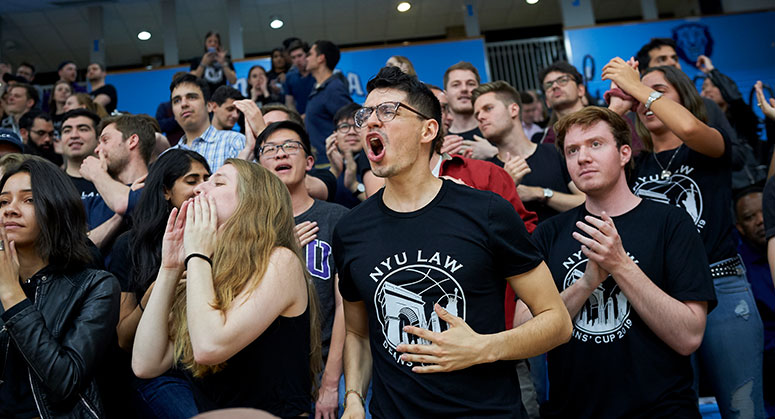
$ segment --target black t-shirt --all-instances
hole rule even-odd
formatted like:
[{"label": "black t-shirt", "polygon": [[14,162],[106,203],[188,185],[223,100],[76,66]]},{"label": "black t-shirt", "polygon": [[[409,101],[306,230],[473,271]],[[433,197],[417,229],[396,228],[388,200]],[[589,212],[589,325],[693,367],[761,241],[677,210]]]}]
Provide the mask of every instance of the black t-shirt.
[{"label": "black t-shirt", "polygon": [[[634,193],[642,198],[676,206],[685,210],[692,219],[703,240],[709,262],[714,263],[736,256],[736,244],[732,236],[731,189],[731,143],[721,130],[724,140],[724,154],[718,158],[711,158],[682,145],[677,149],[667,150],[656,154],[644,151],[634,160],[636,165],[633,189]],[[670,177],[666,180],[661,179],[662,168],[671,172]]]},{"label": "black t-shirt", "polygon": [[312,206],[306,211],[294,218],[294,222],[298,224],[307,221],[317,222],[318,229],[317,238],[306,245],[303,250],[307,269],[311,276],[319,298],[320,320],[322,331],[321,338],[323,357],[327,358],[329,349],[335,312],[335,280],[336,270],[331,249],[332,236],[335,225],[348,210],[343,206],[319,200],[315,200]]},{"label": "black t-shirt", "polygon": [[[556,192],[566,193],[570,193],[568,185],[571,181],[566,164],[562,156],[553,144],[547,144],[538,144],[536,150],[525,160],[532,171],[524,176],[521,183],[527,186],[537,186],[551,189]],[[559,212],[548,206],[545,202],[539,201],[523,202],[528,211],[534,211],[538,215],[539,223],[544,221]],[[487,160],[501,167],[504,167],[504,163],[497,156]]]},{"label": "black t-shirt", "polygon": [[99,196],[99,193],[93,183],[83,178],[74,177],[67,175],[72,180],[82,199],[90,197]]},{"label": "black t-shirt", "polygon": [[768,240],[775,236],[775,181],[771,177],[766,183],[763,193],[762,204],[766,238]]},{"label": "black t-shirt", "polygon": [[403,362],[395,349],[399,343],[427,343],[402,331],[403,326],[412,325],[440,332],[448,328],[434,313],[434,302],[461,318],[477,333],[490,334],[503,331],[505,278],[528,272],[541,263],[540,255],[531,241],[522,221],[509,203],[494,193],[477,190],[445,180],[436,197],[422,209],[407,213],[392,212],[382,201],[383,189],[341,218],[334,232],[333,252],[340,278],[340,292],[346,301],[364,301],[368,315],[369,335],[373,364],[371,414],[376,417],[454,417],[477,416],[522,417],[523,411],[514,361],[503,361],[479,365],[451,373],[418,374],[411,371],[411,363]]},{"label": "black t-shirt", "polygon": [[[209,93],[212,95],[218,87],[222,86],[227,84],[227,80],[223,71],[221,64],[215,61],[209,66],[205,67],[201,78],[207,82],[209,89]],[[191,60],[190,70],[193,71],[199,67],[202,57],[198,57]],[[229,57],[225,58],[230,69],[234,71],[234,66]]]},{"label": "black t-shirt", "polygon": [[107,265],[107,270],[113,274],[118,280],[121,288],[121,292],[139,292],[143,293],[146,291],[133,289],[131,282],[131,274],[132,266],[130,244],[131,231],[125,231],[117,237],[112,247],[110,261]]},{"label": "black t-shirt", "polygon": [[109,115],[111,113],[117,108],[117,91],[113,85],[106,84],[101,87],[92,91],[90,94],[91,98],[96,98],[100,94],[105,94],[110,97],[110,102],[105,108]]},{"label": "black t-shirt", "polygon": [[477,127],[471,130],[463,132],[457,133],[449,132],[450,135],[457,135],[467,140],[474,140],[474,135],[481,137],[483,137],[483,135],[480,130],[477,125]]},{"label": "black t-shirt", "polygon": [[[570,342],[548,352],[549,401],[541,407],[542,417],[566,418],[699,417],[696,396],[691,388],[693,375],[689,357],[678,354],[653,333],[636,312],[610,275],[591,295],[574,319],[574,329]],[[613,219],[625,250],[652,282],[669,295],[680,301],[709,301],[709,310],[715,302],[714,289],[701,240],[688,216],[682,210],[643,199],[634,209]],[[543,251],[558,289],[562,292],[582,276],[586,268],[587,259],[580,250],[580,243],[571,236],[572,232],[581,232],[574,224],[589,214],[583,204],[539,225],[532,235],[537,247]]]}]

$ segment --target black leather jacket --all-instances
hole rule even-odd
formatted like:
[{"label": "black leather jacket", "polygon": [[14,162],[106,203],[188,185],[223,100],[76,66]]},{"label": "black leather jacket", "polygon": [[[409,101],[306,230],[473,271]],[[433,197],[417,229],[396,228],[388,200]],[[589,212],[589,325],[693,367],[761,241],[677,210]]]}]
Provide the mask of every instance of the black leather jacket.
[{"label": "black leather jacket", "polygon": [[86,269],[70,274],[58,273],[47,267],[34,276],[37,280],[34,304],[27,299],[19,303],[23,308],[5,322],[0,320],[0,377],[4,368],[11,341],[19,348],[27,363],[29,378],[35,403],[41,418],[98,418],[104,416],[97,385],[94,377],[101,357],[106,353],[113,338],[119,315],[120,289],[118,282],[113,275],[105,271]]}]

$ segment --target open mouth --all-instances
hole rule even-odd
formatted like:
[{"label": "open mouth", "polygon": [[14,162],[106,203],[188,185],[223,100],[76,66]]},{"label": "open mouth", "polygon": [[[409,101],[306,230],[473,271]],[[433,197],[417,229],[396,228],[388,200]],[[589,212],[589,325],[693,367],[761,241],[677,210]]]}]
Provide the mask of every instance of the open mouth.
[{"label": "open mouth", "polygon": [[368,134],[366,138],[369,149],[367,154],[370,160],[375,161],[381,160],[384,155],[384,144],[380,135],[373,132]]},{"label": "open mouth", "polygon": [[283,173],[288,171],[292,168],[290,165],[286,164],[281,164],[275,167],[275,171],[279,173]]},{"label": "open mouth", "polygon": [[645,116],[649,117],[654,115],[653,111],[649,110],[645,112]]}]

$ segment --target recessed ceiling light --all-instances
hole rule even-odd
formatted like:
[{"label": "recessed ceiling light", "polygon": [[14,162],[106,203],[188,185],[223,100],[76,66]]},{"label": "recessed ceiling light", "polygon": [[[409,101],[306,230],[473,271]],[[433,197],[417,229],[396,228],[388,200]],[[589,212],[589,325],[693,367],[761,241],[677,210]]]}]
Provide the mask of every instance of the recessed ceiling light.
[{"label": "recessed ceiling light", "polygon": [[537,2],[540,0],[526,0],[527,3],[532,5],[533,4],[539,3]]},{"label": "recessed ceiling light", "polygon": [[403,1],[405,2],[400,2],[397,6],[397,10],[400,12],[405,12],[411,9],[411,5],[409,2]]},{"label": "recessed ceiling light", "polygon": [[282,27],[283,27],[284,23],[279,17],[272,17],[270,23],[270,27],[273,29],[278,29]]},{"label": "recessed ceiling light", "polygon": [[145,41],[150,39],[151,37],[151,33],[147,31],[140,31],[137,36],[139,40]]}]

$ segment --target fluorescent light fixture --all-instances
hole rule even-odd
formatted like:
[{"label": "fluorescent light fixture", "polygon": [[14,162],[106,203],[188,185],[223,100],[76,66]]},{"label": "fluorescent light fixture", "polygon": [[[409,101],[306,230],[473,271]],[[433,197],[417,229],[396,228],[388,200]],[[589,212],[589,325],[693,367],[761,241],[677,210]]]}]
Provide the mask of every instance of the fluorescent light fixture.
[{"label": "fluorescent light fixture", "polygon": [[282,27],[283,27],[284,23],[279,17],[273,16],[275,17],[271,17],[270,26],[273,29],[278,29]]},{"label": "fluorescent light fixture", "polygon": [[140,31],[137,36],[139,40],[145,41],[150,39],[151,37],[151,33],[147,31]]},{"label": "fluorescent light fixture", "polygon": [[397,10],[402,13],[407,11],[410,10],[411,6],[412,5],[408,2],[404,1],[405,2],[400,2],[397,6]]},{"label": "fluorescent light fixture", "polygon": [[533,4],[539,3],[537,2],[540,0],[526,0],[527,3],[532,5]]}]

